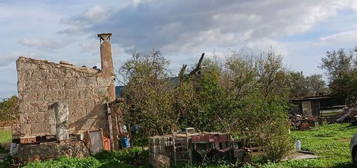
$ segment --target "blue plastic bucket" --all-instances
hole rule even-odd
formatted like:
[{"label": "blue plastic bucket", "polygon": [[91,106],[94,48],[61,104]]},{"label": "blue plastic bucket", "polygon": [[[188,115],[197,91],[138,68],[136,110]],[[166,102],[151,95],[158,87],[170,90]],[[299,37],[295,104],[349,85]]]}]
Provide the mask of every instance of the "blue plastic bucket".
[{"label": "blue plastic bucket", "polygon": [[123,148],[129,148],[130,146],[130,139],[128,138],[121,138],[121,144]]}]

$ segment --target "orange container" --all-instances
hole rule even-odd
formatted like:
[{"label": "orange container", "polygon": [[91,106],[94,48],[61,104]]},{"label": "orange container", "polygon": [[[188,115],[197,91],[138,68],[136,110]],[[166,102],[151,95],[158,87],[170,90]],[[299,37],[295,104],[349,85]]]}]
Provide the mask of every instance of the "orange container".
[{"label": "orange container", "polygon": [[109,138],[105,137],[103,137],[103,149],[106,151],[110,151],[111,149],[111,142]]}]

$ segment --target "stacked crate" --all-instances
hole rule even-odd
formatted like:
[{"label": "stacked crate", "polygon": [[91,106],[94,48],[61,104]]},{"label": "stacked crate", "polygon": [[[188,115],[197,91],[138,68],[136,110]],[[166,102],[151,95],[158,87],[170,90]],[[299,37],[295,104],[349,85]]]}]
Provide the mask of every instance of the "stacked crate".
[{"label": "stacked crate", "polygon": [[190,137],[185,134],[179,134],[174,137],[174,160],[176,164],[177,162],[184,163],[189,163],[191,160],[191,151],[189,143],[190,139]]},{"label": "stacked crate", "polygon": [[174,133],[169,135],[159,136],[154,136],[149,138],[149,152],[150,162],[154,161],[155,159],[159,157],[159,155],[163,155],[169,158],[174,164],[175,165],[178,163],[190,163],[192,160],[192,149],[191,140],[191,136],[196,135],[198,135],[193,128],[186,128],[184,132],[179,133]]},{"label": "stacked crate", "polygon": [[149,138],[149,152],[150,162],[151,162],[160,155],[169,156],[167,157],[173,158],[173,140],[172,136],[168,135],[164,135],[166,136],[154,136]]}]

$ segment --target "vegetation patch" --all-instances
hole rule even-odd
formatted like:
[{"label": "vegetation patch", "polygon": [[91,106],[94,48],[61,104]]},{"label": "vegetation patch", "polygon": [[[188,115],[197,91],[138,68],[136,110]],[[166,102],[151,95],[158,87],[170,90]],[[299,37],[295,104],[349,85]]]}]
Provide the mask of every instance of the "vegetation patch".
[{"label": "vegetation patch", "polygon": [[[330,125],[326,125],[307,131],[294,131],[291,133],[293,140],[301,140],[303,150],[314,152],[314,153],[320,157],[316,159],[294,160],[286,161],[275,163],[273,162],[245,164],[243,168],[306,168],[338,168],[342,167],[346,168],[353,167],[350,154],[349,141],[346,140],[351,138],[353,134],[357,133],[357,126],[351,126],[348,124],[332,124]],[[148,160],[148,151],[143,151],[142,148],[132,148],[132,149],[110,152],[103,152],[91,157],[82,159],[70,158],[62,158],[58,160],[54,160],[31,163],[25,166],[27,168],[43,168],[47,167],[56,168],[61,168],[70,167],[77,168],[88,167],[92,168],[121,167],[149,167]],[[235,167],[235,165],[222,162],[215,165],[184,165],[179,167],[191,168],[198,167],[217,167],[222,168]],[[323,137],[313,136],[321,133],[333,131],[334,130],[338,130],[333,136]],[[341,139],[345,139],[342,142]]]},{"label": "vegetation patch", "polygon": [[1,131],[0,132],[0,143],[7,143],[11,142],[12,138],[12,136],[11,131],[7,130],[3,130]]},{"label": "vegetation patch", "polygon": [[311,130],[305,131],[293,131],[292,136],[294,140],[300,140],[302,143],[302,149],[313,152],[320,157],[316,159],[300,160],[288,161],[276,163],[270,163],[262,164],[261,167],[266,168],[308,168],[313,167],[324,168],[353,167],[351,159],[351,153],[349,147],[349,143],[352,136],[357,133],[357,126],[352,126],[349,124],[332,124],[330,125],[325,125]]}]

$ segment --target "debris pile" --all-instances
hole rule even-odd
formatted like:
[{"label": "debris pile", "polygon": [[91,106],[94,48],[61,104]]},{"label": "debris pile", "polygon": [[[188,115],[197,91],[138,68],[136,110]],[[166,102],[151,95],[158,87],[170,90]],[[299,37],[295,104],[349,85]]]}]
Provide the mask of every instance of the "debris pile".
[{"label": "debris pile", "polygon": [[186,128],[184,132],[179,132],[168,135],[150,137],[149,140],[150,162],[154,167],[160,165],[176,165],[180,163],[189,163],[216,162],[220,160],[223,160],[235,163],[236,162],[247,162],[250,158],[247,150],[243,149],[243,147],[239,146],[237,142],[233,141],[230,134],[217,132],[195,132],[194,128]]}]

